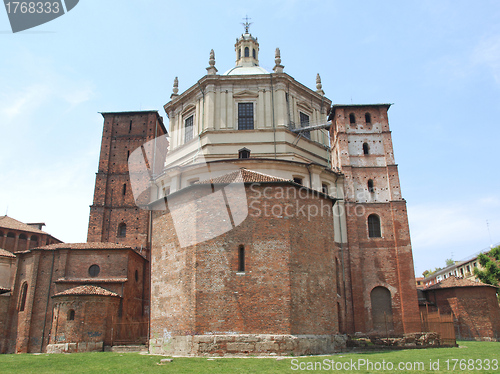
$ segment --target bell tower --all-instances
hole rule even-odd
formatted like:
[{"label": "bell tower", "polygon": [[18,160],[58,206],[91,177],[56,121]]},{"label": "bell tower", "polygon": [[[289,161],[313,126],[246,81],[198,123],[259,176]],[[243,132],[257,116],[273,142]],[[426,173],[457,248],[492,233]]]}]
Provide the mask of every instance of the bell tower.
[{"label": "bell tower", "polygon": [[387,112],[391,104],[371,104],[369,105],[333,105],[328,119],[332,121],[331,132],[331,159],[332,167],[340,170],[344,175],[345,202],[347,226],[348,258],[351,277],[349,290],[352,301],[347,317],[351,332],[364,331],[379,333],[386,331],[398,334],[412,332],[416,327],[415,322],[419,317],[406,203],[401,194],[398,170],[394,157],[391,132],[389,128]]}]

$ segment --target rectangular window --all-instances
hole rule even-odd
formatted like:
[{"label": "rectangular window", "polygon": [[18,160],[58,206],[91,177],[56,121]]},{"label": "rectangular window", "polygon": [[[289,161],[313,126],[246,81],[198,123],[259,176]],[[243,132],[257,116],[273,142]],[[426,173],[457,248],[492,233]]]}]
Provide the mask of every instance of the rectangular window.
[{"label": "rectangular window", "polygon": [[193,139],[193,116],[189,116],[185,121],[185,143]]},{"label": "rectangular window", "polygon": [[[308,127],[309,125],[309,116],[301,112],[300,113],[300,120],[301,128]],[[309,139],[310,139],[310,131],[303,131],[302,134],[305,137]]]},{"label": "rectangular window", "polygon": [[254,116],[253,103],[238,103],[238,129],[241,130],[250,130],[254,129]]}]

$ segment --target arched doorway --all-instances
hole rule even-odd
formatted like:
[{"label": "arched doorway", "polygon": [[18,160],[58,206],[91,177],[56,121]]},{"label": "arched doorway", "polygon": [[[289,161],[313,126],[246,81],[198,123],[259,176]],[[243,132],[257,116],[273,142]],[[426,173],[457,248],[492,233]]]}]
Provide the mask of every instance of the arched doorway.
[{"label": "arched doorway", "polygon": [[392,308],[391,295],[390,291],[386,287],[378,286],[373,289],[370,296],[371,300],[372,317],[373,325],[373,330],[386,333],[392,331],[393,331],[393,321]]}]

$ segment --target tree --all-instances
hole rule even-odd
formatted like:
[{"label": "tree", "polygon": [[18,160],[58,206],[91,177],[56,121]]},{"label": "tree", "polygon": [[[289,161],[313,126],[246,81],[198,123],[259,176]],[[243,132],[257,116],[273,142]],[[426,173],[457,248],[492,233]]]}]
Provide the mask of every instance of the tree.
[{"label": "tree", "polygon": [[500,283],[500,268],[498,263],[500,262],[500,246],[497,246],[489,251],[488,253],[479,255],[478,260],[484,270],[480,270],[477,268],[474,269],[474,274],[484,283],[496,286]]},{"label": "tree", "polygon": [[425,277],[423,278],[426,278],[443,269],[439,267],[437,267],[433,270],[426,270],[421,274]]},{"label": "tree", "polygon": [[455,261],[454,263],[454,260],[450,259],[446,259],[446,265],[447,267],[453,265],[454,265]]}]

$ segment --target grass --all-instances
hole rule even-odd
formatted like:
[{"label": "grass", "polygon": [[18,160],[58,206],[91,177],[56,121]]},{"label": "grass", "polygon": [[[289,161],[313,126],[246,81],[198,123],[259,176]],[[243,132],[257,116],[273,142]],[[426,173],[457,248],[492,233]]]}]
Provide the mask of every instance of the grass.
[{"label": "grass", "polygon": [[[42,354],[0,355],[0,373],[33,373],[37,374],[50,373],[172,373],[275,373],[321,372],[319,364],[323,364],[324,372],[377,373],[500,373],[500,362],[494,371],[492,359],[500,360],[500,343],[490,342],[477,342],[461,341],[458,348],[444,348],[362,353],[352,353],[327,356],[303,357],[287,357],[281,360],[274,358],[219,358],[211,360],[204,358],[174,358],[173,362],[162,365],[158,365],[162,356],[153,356],[130,353],[106,353],[102,352],[66,354]],[[333,370],[326,365],[324,360],[333,360],[349,366],[351,362],[370,362],[375,366],[367,370],[366,366],[348,370]],[[457,361],[455,368],[453,359],[462,360],[474,360],[474,370],[460,369],[460,361]],[[484,367],[486,358],[490,360],[490,370],[477,370],[479,359]],[[429,370],[430,362],[434,363],[435,369],[439,359],[439,370]],[[400,363],[407,366],[412,370],[397,370]],[[385,369],[377,367],[385,362]],[[292,363],[294,368],[305,370],[292,370]],[[316,371],[309,370],[314,368],[316,364]],[[389,362],[393,365],[392,371]]]}]

